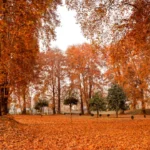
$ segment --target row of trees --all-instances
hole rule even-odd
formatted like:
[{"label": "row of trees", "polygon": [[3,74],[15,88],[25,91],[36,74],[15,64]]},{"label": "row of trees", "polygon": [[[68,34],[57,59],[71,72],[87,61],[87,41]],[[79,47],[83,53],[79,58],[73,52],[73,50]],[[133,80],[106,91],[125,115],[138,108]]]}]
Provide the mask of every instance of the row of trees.
[{"label": "row of trees", "polygon": [[40,74],[39,82],[41,82],[41,84],[34,84],[36,91],[34,98],[35,101],[38,100],[39,96],[49,95],[46,97],[52,101],[53,114],[55,114],[57,109],[57,113],[61,113],[61,104],[66,97],[66,96],[70,95],[74,92],[78,97],[79,100],[80,98],[80,103],[81,113],[84,114],[84,106],[86,105],[88,112],[89,113],[90,113],[89,104],[89,100],[94,92],[100,90],[98,91],[103,91],[102,84],[103,86],[105,85],[100,82],[104,82],[103,79],[104,77],[102,71],[101,73],[101,68],[103,68],[102,62],[104,62],[100,59],[100,55],[99,53],[95,51],[95,49],[92,45],[88,44],[81,44],[83,45],[70,46],[64,54],[59,50],[57,48],[52,50],[49,50],[40,54],[40,62],[42,65],[41,69],[39,74]]},{"label": "row of trees", "polygon": [[[106,97],[108,89],[112,82],[119,84],[123,88],[126,93],[128,98],[133,104],[133,108],[138,100],[142,102],[140,98],[137,98],[135,102],[131,94],[132,89],[130,86],[135,79],[130,77],[124,84],[122,83],[123,79],[119,76],[117,70],[113,70],[108,64],[107,60],[111,58],[109,54],[106,60],[103,54],[92,45],[87,44],[78,45],[69,47],[65,54],[58,49],[51,49],[45,52],[41,52],[38,57],[36,65],[36,69],[32,69],[36,74],[35,78],[26,84],[22,86],[26,88],[25,94],[24,92],[24,97],[21,97],[21,91],[20,87],[16,88],[16,91],[12,92],[12,98],[17,100],[18,107],[22,108],[24,114],[26,111],[26,107],[31,107],[28,100],[32,96],[32,103],[38,101],[39,98],[45,98],[49,100],[51,104],[50,105],[54,113],[52,114],[61,113],[62,104],[64,99],[69,95],[73,93],[77,94],[77,99],[79,99],[80,104],[81,114],[84,114],[84,107],[86,107],[89,114],[90,114],[90,100],[94,94],[94,93],[98,92],[102,93],[102,95]],[[114,105],[117,104],[113,101]],[[132,95],[135,97],[138,95]],[[127,82],[129,80],[130,78],[130,82]],[[137,89],[132,90],[138,90]]]},{"label": "row of trees", "polygon": [[[102,111],[111,110],[115,110],[116,112],[116,117],[118,117],[118,114],[119,110],[125,111],[124,110],[128,109],[128,105],[126,104],[126,100],[127,98],[123,90],[120,86],[116,84],[112,84],[112,85],[108,91],[108,93],[107,97],[104,97],[100,92],[95,93],[89,101],[89,107],[91,111],[96,111],[97,113],[97,117],[99,117],[99,112]],[[65,99],[64,100],[63,104],[66,105],[68,105],[70,109],[70,113],[72,116],[72,107],[73,105],[77,105],[79,101],[77,98],[77,96],[72,94],[73,95],[67,95],[69,96]],[[45,100],[39,99],[36,103],[35,105],[35,109],[38,110],[42,112],[43,107],[47,107],[49,106],[49,102]],[[81,113],[80,114],[81,116]]]},{"label": "row of trees", "polygon": [[69,8],[76,10],[77,14],[77,21],[81,24],[82,30],[85,36],[90,39],[99,47],[105,47],[101,50],[106,60],[108,70],[107,75],[114,79],[117,83],[123,87],[128,96],[133,102],[133,108],[135,108],[138,100],[142,102],[142,109],[145,109],[145,103],[149,100],[150,94],[150,89],[149,85],[150,81],[150,35],[150,4],[149,0],[134,0],[136,1],[128,0],[102,0],[98,1],[94,0],[82,0],[80,3],[75,0],[66,0]]},{"label": "row of trees", "polygon": [[[110,80],[106,75],[106,67],[104,59],[102,59],[102,55],[95,48],[95,47],[89,44],[81,44],[83,45],[70,46],[64,54],[58,49],[52,49],[45,52],[40,53],[36,70],[33,71],[38,72],[38,76],[36,76],[36,82],[29,82],[28,87],[25,98],[19,99],[20,93],[14,92],[12,96],[16,99],[19,107],[22,107],[23,113],[26,109],[26,106],[28,98],[28,96],[33,97],[32,101],[37,102],[41,98],[47,99],[50,103],[50,107],[52,108],[54,114],[61,113],[61,106],[64,100],[69,95],[75,94],[80,103],[81,114],[85,113],[84,107],[88,108],[87,109],[87,113],[90,114],[90,100],[94,94],[94,93],[98,92],[102,93],[102,95],[106,97],[108,87],[114,80]],[[21,105],[23,100],[23,106]],[[27,106],[28,108],[32,106]]]}]

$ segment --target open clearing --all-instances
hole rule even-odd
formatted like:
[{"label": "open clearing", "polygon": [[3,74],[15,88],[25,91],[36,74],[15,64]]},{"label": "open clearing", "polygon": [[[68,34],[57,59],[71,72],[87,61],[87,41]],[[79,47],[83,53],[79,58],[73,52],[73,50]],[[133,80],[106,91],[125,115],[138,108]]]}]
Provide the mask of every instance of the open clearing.
[{"label": "open clearing", "polygon": [[31,116],[25,115],[27,116],[18,115],[13,117],[16,121],[13,120],[12,117],[0,117],[0,150],[46,150],[150,150],[150,116],[147,116],[147,118],[143,118],[143,116],[135,116],[135,120],[131,120],[130,116],[124,115],[117,119],[115,118],[109,118],[105,117],[99,118],[88,116],[73,116],[72,123],[69,115],[43,116]]}]

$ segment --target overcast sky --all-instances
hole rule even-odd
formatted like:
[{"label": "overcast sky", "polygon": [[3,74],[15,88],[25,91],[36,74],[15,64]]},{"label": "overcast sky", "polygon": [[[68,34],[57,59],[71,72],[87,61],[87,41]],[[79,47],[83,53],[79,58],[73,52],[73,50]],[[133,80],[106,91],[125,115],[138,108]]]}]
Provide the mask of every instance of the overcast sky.
[{"label": "overcast sky", "polygon": [[81,44],[87,41],[83,36],[83,34],[82,34],[80,26],[77,23],[76,25],[75,14],[76,14],[75,11],[68,11],[68,10],[64,4],[63,6],[59,7],[61,6],[58,7],[58,12],[60,16],[61,23],[60,27],[56,28],[56,33],[57,39],[56,41],[52,41],[51,46],[53,47],[57,47],[64,51],[66,50],[69,45],[80,44]]}]

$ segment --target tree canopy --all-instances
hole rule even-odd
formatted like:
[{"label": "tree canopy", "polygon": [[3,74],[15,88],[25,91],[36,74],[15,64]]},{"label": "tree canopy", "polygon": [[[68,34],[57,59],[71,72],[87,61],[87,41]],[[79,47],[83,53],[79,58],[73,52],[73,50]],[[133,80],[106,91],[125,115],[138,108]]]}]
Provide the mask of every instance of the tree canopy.
[{"label": "tree canopy", "polygon": [[118,112],[120,109],[125,110],[126,95],[121,87],[117,84],[112,84],[111,88],[109,88],[107,97],[108,103],[108,108],[116,111],[116,117],[118,117]]},{"label": "tree canopy", "polygon": [[102,94],[97,92],[97,93],[94,94],[90,100],[90,102],[89,102],[91,110],[94,110],[95,111],[96,109],[97,113],[97,118],[99,115],[99,111],[103,111],[106,110],[106,100],[102,95]]}]

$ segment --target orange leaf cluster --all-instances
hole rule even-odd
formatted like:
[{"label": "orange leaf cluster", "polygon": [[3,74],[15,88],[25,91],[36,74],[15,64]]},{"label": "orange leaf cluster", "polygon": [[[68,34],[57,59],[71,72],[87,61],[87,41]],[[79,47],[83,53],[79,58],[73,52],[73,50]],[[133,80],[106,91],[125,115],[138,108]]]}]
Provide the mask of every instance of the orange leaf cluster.
[{"label": "orange leaf cluster", "polygon": [[73,116],[73,120],[71,124],[69,116],[42,116],[44,117],[38,116],[15,116],[14,119],[23,124],[19,124],[15,121],[5,118],[0,118],[0,143],[1,141],[0,149],[34,149],[41,150],[39,149],[56,150],[63,150],[61,149],[70,150],[112,150],[116,149],[127,150],[139,150],[150,149],[150,136],[149,134],[150,130],[149,125],[150,127],[150,118],[142,119],[138,115],[134,121],[129,118],[121,118],[117,119],[113,118],[107,118],[103,117],[98,119],[87,116],[80,117],[76,116]]}]

